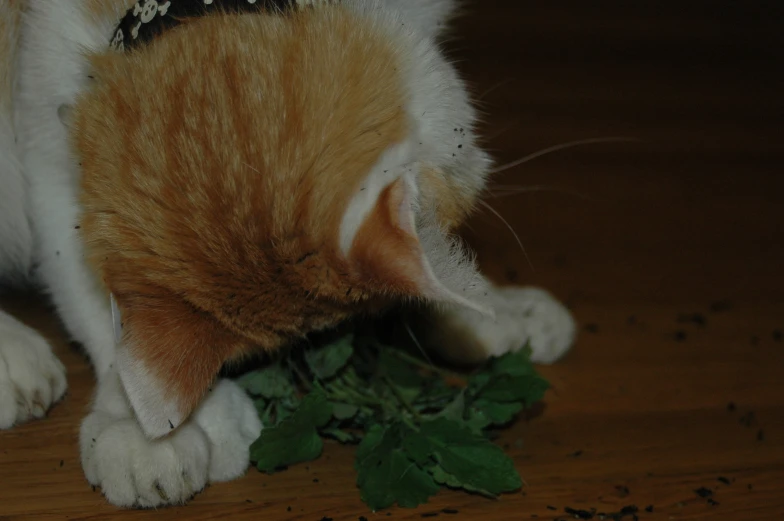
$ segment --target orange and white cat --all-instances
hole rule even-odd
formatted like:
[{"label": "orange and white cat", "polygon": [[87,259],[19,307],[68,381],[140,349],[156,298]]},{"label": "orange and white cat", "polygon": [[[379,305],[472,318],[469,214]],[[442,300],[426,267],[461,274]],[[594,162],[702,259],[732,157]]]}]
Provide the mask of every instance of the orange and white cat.
[{"label": "orange and white cat", "polygon": [[[48,293],[72,338],[84,347],[94,366],[98,384],[91,411],[81,424],[80,447],[85,476],[115,505],[147,507],[184,502],[208,483],[236,478],[248,469],[248,447],[262,427],[251,402],[232,381],[216,379],[221,366],[254,351],[274,351],[311,332],[330,327],[350,317],[411,300],[429,316],[431,332],[449,341],[446,356],[466,363],[519,348],[529,339],[537,362],[552,362],[574,342],[575,327],[569,312],[545,291],[533,288],[496,288],[477,272],[472,258],[449,233],[467,218],[483,190],[492,161],[476,144],[473,110],[465,87],[435,42],[455,8],[453,0],[365,0],[276,2],[247,0],[259,9],[205,9],[221,0],[0,0],[0,273],[5,281],[34,280]],[[65,370],[41,335],[0,310],[0,429],[43,416],[66,392]],[[131,47],[122,43],[185,4],[206,14],[176,21],[149,40]]]}]

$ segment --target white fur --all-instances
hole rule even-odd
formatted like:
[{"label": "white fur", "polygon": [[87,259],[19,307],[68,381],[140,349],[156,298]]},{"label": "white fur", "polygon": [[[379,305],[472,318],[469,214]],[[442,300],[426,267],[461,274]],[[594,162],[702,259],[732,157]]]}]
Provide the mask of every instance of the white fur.
[{"label": "white fur", "polygon": [[413,130],[408,139],[416,144],[415,158],[418,163],[439,166],[469,195],[478,194],[484,187],[492,163],[488,154],[478,146],[474,128],[477,116],[463,81],[435,43],[442,27],[434,24],[444,24],[457,4],[452,0],[345,0],[346,5],[367,17],[373,30],[387,33],[392,41],[397,43],[408,100],[406,108]]},{"label": "white fur", "polygon": [[429,36],[436,36],[445,29],[448,22],[455,10],[456,4],[455,0],[383,0],[384,4],[391,9],[398,11],[404,14],[409,21],[416,26],[417,30]]},{"label": "white fur", "polygon": [[[25,183],[17,151],[13,112],[8,101],[15,84],[15,74],[10,74],[8,78],[0,78],[0,187],[0,254],[0,282],[11,283],[21,283],[31,268],[33,256],[33,239],[29,221],[25,193]],[[18,29],[5,23],[5,34],[0,34],[0,38],[6,40],[1,47],[9,52],[8,56],[0,56],[0,60],[8,60],[7,68],[11,73],[15,70]],[[0,18],[11,20],[15,9],[3,1],[0,5]]]},{"label": "white fur", "polygon": [[161,381],[152,374],[142,361],[131,355],[130,346],[118,346],[116,350],[116,364],[123,386],[136,414],[136,418],[147,437],[153,439],[160,438],[179,426],[185,419],[176,400],[167,399],[166,389],[161,386]]},{"label": "white fur", "polygon": [[490,320],[480,315],[455,310],[450,319],[459,321],[466,325],[479,340],[488,356],[499,356],[510,351],[517,351],[528,342],[532,351],[531,360],[538,363],[553,363],[564,355],[574,342],[577,330],[576,325],[568,309],[548,292],[538,288],[496,287],[490,289],[489,298],[496,313],[495,319]]},{"label": "white fur", "polygon": [[[346,4],[367,17],[376,30],[387,32],[397,46],[407,87],[408,102],[406,109],[412,130],[402,145],[395,145],[384,153],[347,209],[341,228],[341,246],[344,253],[348,251],[355,235],[383,189],[400,177],[412,175],[416,185],[420,165],[437,165],[468,196],[477,195],[484,187],[491,162],[489,156],[478,147],[474,129],[476,115],[463,83],[452,66],[445,59],[434,41],[456,6],[454,0],[385,0],[377,1],[349,0]],[[414,185],[411,196],[419,236],[425,255],[422,266],[425,278],[421,296],[436,302],[453,302],[492,317],[492,310],[469,297],[481,279],[472,260],[456,240],[446,237],[433,223],[434,219],[417,205],[417,189]]]},{"label": "white fur", "polygon": [[85,51],[104,51],[116,20],[92,20],[80,2],[73,0],[57,2],[30,0],[19,52],[18,93],[15,102],[17,111],[19,148],[28,186],[29,215],[33,224],[36,244],[37,276],[49,292],[70,334],[85,347],[92,360],[99,378],[107,371],[114,358],[111,322],[108,300],[98,288],[95,278],[84,261],[82,247],[75,227],[78,219],[78,167],[71,157],[65,128],[57,115],[60,106],[73,104],[77,96],[88,82]]},{"label": "white fur", "polygon": [[33,246],[32,232],[27,215],[24,180],[22,175],[21,166],[17,157],[14,130],[9,115],[0,113],[0,179],[2,186],[0,193],[0,274],[6,274],[7,282],[19,282],[28,274],[32,264]]},{"label": "white fur", "polygon": [[473,298],[496,311],[494,317],[489,317],[460,306],[441,306],[432,309],[424,324],[423,336],[427,337],[429,345],[438,351],[446,358],[459,363],[477,363],[490,357],[520,350],[528,343],[532,351],[531,360],[537,363],[552,363],[564,356],[575,341],[577,330],[575,322],[567,308],[546,291],[532,287],[497,287],[486,281],[483,286]]},{"label": "white fur", "polygon": [[123,388],[115,372],[109,371],[99,385],[92,411],[83,422],[80,433],[80,442],[82,463],[87,479],[92,485],[99,486],[109,501],[118,506],[152,507],[184,503],[208,483],[231,480],[245,474],[249,461],[249,446],[257,438],[262,426],[252,401],[235,383],[225,380],[217,384],[188,421],[168,437],[153,442],[148,439],[134,417]]},{"label": "white fur", "polygon": [[343,254],[348,254],[356,235],[367,216],[371,212],[383,190],[406,173],[412,166],[414,161],[414,147],[410,139],[401,143],[394,145],[384,152],[365,180],[359,188],[349,204],[344,214],[339,233],[340,247]]},{"label": "white fur", "polygon": [[[211,481],[231,479],[244,473],[248,463],[248,446],[262,428],[251,402],[236,386],[227,382],[218,385],[190,418],[166,438],[153,441],[146,436],[134,415],[117,372],[110,305],[86,263],[76,225],[80,209],[78,203],[79,170],[69,151],[65,126],[58,116],[59,107],[72,104],[88,82],[86,53],[105,51],[122,12],[106,19],[91,19],[80,0],[30,0],[19,51],[13,116],[0,110],[0,277],[26,276],[33,265],[38,282],[48,291],[70,335],[84,346],[94,365],[99,382],[93,409],[82,424],[80,443],[83,465],[88,481],[101,487],[110,502],[123,506],[153,506],[183,502]],[[472,129],[476,117],[463,84],[434,43],[454,6],[453,0],[345,0],[348,6],[368,18],[368,30],[383,31],[396,43],[409,99],[406,109],[417,134],[409,137],[408,150],[398,151],[390,159],[404,170],[410,156],[422,163],[437,165],[469,195],[481,192],[491,161],[477,145]],[[41,336],[0,311],[0,428],[41,414],[64,393],[64,371]],[[493,303],[507,315],[505,335],[493,334],[491,324],[464,308],[445,311],[447,317],[468,323],[487,344],[488,354],[516,347],[525,335],[537,334],[546,352],[560,351],[571,337],[568,320],[559,315],[552,301],[521,295],[508,295]],[[435,228],[420,227],[420,237],[435,278],[454,292],[483,296],[482,281],[477,276],[471,259]],[[346,237],[353,237],[371,198],[358,202],[346,227]],[[538,321],[522,315],[522,304],[536,302]],[[415,194],[417,172],[413,169],[411,188]],[[518,319],[527,326],[513,328]],[[385,187],[383,180],[371,188]]]},{"label": "white fur", "polygon": [[4,429],[31,419],[43,417],[50,406],[59,400],[64,395],[66,388],[65,368],[55,356],[46,340],[38,333],[0,310],[0,429]]}]

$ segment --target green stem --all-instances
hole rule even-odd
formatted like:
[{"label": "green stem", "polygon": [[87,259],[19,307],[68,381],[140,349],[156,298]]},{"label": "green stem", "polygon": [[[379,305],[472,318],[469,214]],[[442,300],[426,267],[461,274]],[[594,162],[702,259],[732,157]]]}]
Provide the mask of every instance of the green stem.
[{"label": "green stem", "polygon": [[447,376],[464,379],[466,376],[443,368],[437,367],[405,352],[400,349],[392,348],[388,348],[392,353],[399,358],[411,364],[423,369],[437,373],[443,376]]},{"label": "green stem", "polygon": [[312,387],[307,377],[306,376],[297,365],[296,363],[289,359],[288,364],[290,368],[296,375],[299,379],[307,391],[310,391]]},{"label": "green stem", "polygon": [[343,397],[331,394],[330,398],[336,401],[345,401],[346,397],[359,403],[370,406],[383,407],[383,401],[367,397],[359,393],[353,388],[341,385],[336,382],[331,385],[332,388],[347,396]]},{"label": "green stem", "polygon": [[387,376],[382,376],[383,380],[390,388],[397,399],[410,414],[414,417],[417,422],[421,422],[422,419],[419,413],[405,398],[400,392],[398,388]]}]

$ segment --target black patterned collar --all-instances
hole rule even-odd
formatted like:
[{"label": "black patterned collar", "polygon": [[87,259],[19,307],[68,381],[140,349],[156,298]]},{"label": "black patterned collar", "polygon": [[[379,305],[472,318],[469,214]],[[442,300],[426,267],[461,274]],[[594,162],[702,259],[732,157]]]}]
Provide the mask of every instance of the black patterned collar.
[{"label": "black patterned collar", "polygon": [[149,42],[158,35],[181,24],[188,19],[216,12],[235,13],[255,13],[267,11],[276,12],[284,12],[301,7],[327,2],[330,0],[138,0],[126,14],[117,26],[110,44],[111,48],[120,51],[128,50]]}]

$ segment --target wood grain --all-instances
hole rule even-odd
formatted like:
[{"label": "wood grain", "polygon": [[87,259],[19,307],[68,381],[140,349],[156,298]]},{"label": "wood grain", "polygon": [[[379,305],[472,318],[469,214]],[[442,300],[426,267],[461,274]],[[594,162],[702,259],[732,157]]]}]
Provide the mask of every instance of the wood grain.
[{"label": "wood grain", "polygon": [[[617,511],[628,504],[640,507],[639,519],[784,520],[784,346],[773,333],[784,328],[784,147],[782,3],[695,0],[687,3],[596,1],[533,2],[509,0],[477,3],[459,25],[451,51],[482,102],[488,144],[502,164],[550,145],[585,138],[622,135],[643,139],[641,143],[593,145],[543,157],[498,176],[496,184],[554,187],[488,200],[510,222],[526,246],[530,266],[505,226],[489,213],[476,217],[466,232],[487,271],[498,280],[543,285],[568,302],[584,328],[575,350],[561,363],[541,369],[554,384],[539,415],[516,424],[498,441],[508,448],[527,484],[524,491],[493,501],[454,492],[443,492],[424,508],[370,514],[358,499],[351,448],[329,445],[322,460],[271,477],[252,471],[236,482],[211,486],[186,507],[154,511],[116,511],[85,483],[78,460],[76,433],[94,382],[83,357],[67,345],[54,317],[31,298],[11,303],[17,314],[46,333],[68,366],[70,392],[46,419],[0,434],[0,518],[5,519],[240,519],[293,520],[421,519],[426,512],[447,519],[567,519],[564,507]],[[701,313],[705,326],[677,321],[680,313]],[[713,490],[714,507],[693,492],[702,486]]]}]

